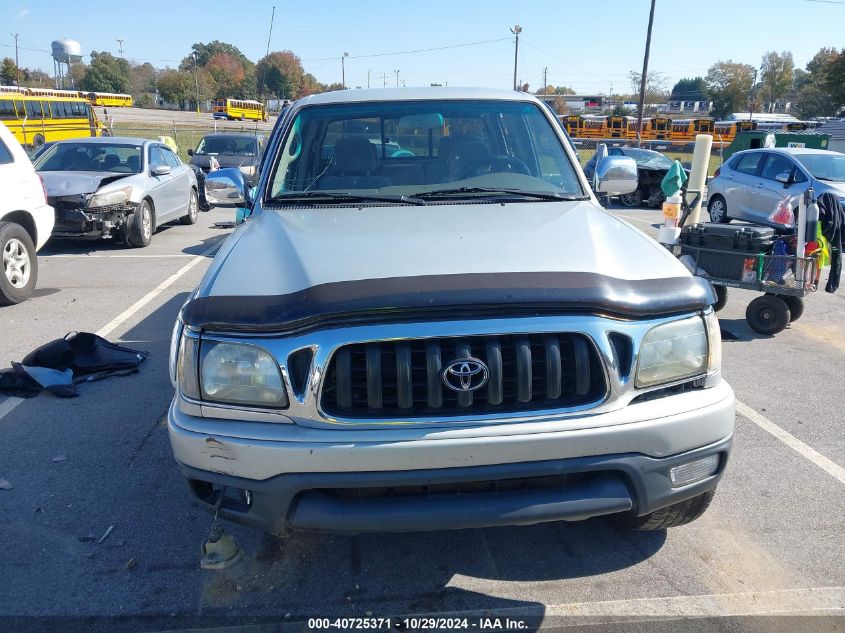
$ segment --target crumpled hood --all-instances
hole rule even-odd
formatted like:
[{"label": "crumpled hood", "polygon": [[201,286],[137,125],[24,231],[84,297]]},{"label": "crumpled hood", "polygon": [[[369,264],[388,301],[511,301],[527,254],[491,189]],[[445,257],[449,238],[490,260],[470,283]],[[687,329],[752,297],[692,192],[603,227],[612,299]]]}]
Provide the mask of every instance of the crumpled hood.
[{"label": "crumpled hood", "polygon": [[284,295],[326,283],[368,279],[482,273],[569,272],[593,273],[623,280],[653,279],[689,276],[687,270],[665,248],[635,229],[588,202],[528,203],[372,207],[269,210],[245,224],[224,246],[201,284],[200,295]]},{"label": "crumpled hood", "polygon": [[93,193],[103,186],[135,174],[118,174],[111,172],[79,171],[43,171],[38,172],[44,183],[48,197],[57,197]]}]

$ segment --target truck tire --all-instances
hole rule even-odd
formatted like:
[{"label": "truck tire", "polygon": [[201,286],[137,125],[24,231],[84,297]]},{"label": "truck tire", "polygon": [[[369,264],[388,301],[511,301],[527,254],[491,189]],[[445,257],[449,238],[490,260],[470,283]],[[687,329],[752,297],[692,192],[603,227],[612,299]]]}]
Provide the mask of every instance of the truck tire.
[{"label": "truck tire", "polygon": [[2,274],[0,274],[0,305],[9,305],[23,302],[32,295],[37,281],[38,266],[35,247],[30,236],[22,226],[11,222],[0,222],[0,254],[2,254]]},{"label": "truck tire", "polygon": [[192,187],[190,194],[188,212],[185,216],[180,217],[180,223],[183,225],[192,225],[196,223],[198,215],[199,204],[198,201],[198,194]]},{"label": "truck tire", "polygon": [[153,220],[152,211],[148,200],[143,200],[131,217],[127,229],[127,241],[130,246],[137,248],[145,247],[149,245],[151,241],[153,229]]},{"label": "truck tire", "polygon": [[707,509],[715,493],[714,489],[692,498],[660,509],[640,517],[625,515],[614,517],[615,521],[622,526],[637,531],[654,531],[684,525],[698,519]]}]

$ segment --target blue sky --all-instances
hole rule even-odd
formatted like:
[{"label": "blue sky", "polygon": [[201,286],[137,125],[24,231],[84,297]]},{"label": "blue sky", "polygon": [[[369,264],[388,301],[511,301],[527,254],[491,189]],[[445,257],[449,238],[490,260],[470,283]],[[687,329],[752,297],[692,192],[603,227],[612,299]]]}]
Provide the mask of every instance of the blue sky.
[{"label": "blue sky", "polygon": [[[355,0],[217,2],[188,0],[87,2],[3,0],[5,28],[0,33],[0,56],[14,56],[12,31],[20,32],[20,64],[52,70],[52,63],[48,52],[51,40],[66,37],[80,41],[84,52],[107,50],[117,54],[117,38],[124,38],[124,56],[160,67],[175,66],[196,41],[224,40],[236,45],[254,61],[265,54],[271,10],[277,8],[270,50],[291,49],[302,58],[305,69],[327,84],[341,79],[340,55],[347,50],[346,75],[348,86],[366,86],[369,73],[372,86],[396,84],[395,69],[408,85],[438,84],[509,87],[512,83],[513,44],[509,26],[522,25],[518,75],[534,89],[542,85],[543,67],[548,67],[548,83],[569,85],[584,93],[630,92],[629,71],[641,68],[650,0],[392,0]],[[670,85],[683,76],[704,75],[711,64],[719,59],[731,59],[758,66],[764,51],[790,49],[801,68],[821,46],[845,47],[845,0],[840,3],[803,0],[657,0],[650,68],[666,75]],[[474,43],[485,43],[426,52],[376,55]]]}]

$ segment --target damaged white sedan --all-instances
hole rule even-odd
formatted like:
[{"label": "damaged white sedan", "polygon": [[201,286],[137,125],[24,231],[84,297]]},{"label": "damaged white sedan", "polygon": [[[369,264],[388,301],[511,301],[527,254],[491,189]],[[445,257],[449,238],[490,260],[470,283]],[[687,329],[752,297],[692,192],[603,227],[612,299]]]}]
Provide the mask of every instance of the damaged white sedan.
[{"label": "damaged white sedan", "polygon": [[172,150],[160,142],[138,138],[103,137],[68,140],[57,143],[37,159],[34,166],[44,181],[49,203],[56,209],[53,236],[74,237],[111,237],[136,248],[149,245],[157,227],[167,222],[178,219],[183,224],[193,224],[197,221],[198,205],[197,181],[192,169],[183,163]]}]

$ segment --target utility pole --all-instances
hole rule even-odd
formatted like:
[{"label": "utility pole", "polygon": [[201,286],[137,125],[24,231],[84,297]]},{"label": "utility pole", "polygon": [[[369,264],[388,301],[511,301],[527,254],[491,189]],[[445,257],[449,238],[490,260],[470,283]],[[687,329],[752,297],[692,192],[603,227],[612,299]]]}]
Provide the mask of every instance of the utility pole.
[{"label": "utility pole", "polygon": [[384,73],[382,74],[383,82],[383,87],[386,87],[386,80],[387,76],[386,73]]},{"label": "utility pole", "polygon": [[757,69],[753,69],[752,80],[749,95],[749,121],[753,120],[754,105],[755,97],[755,89],[757,77]]},{"label": "utility pole", "polygon": [[123,38],[116,38],[115,40],[119,45],[119,55],[122,59],[124,55],[123,48],[123,42],[126,40]]},{"label": "utility pole", "polygon": [[18,45],[18,41],[19,33],[11,33],[15,40],[15,55],[16,77],[16,85],[19,89],[20,85],[20,71],[19,66]]},{"label": "utility pole", "polygon": [[638,113],[637,136],[638,146],[641,146],[645,95],[651,39],[656,0],[651,0],[651,5],[647,32],[647,36],[644,57],[642,74],[641,79],[639,104]]},{"label": "utility pole", "polygon": [[[265,58],[269,55],[275,12],[275,5],[272,9],[270,26],[268,36]],[[262,72],[260,86],[262,101],[264,101],[266,69],[268,64],[266,62],[262,68]],[[275,95],[281,99],[283,95]]]},{"label": "utility pole", "polygon": [[349,52],[343,52],[341,59],[342,65],[342,85],[343,89],[346,89],[345,78],[345,58],[349,57]]},{"label": "utility pole", "polygon": [[370,82],[371,73],[372,69],[370,68],[368,68],[368,73],[367,88],[369,88],[371,87]]},{"label": "utility pole", "polygon": [[516,36],[515,43],[514,68],[513,90],[517,90],[517,76],[518,54],[518,48],[519,36],[523,29],[517,24],[509,30]]},{"label": "utility pole", "polygon": [[543,77],[544,75],[543,84],[543,95],[547,95],[547,78],[548,68],[544,66]]},{"label": "utility pole", "polygon": [[399,76],[400,70],[398,69],[394,69],[394,73],[396,74],[396,85],[398,88],[399,84]]},{"label": "utility pole", "polygon": [[200,116],[200,96],[198,82],[198,75],[197,58],[196,51],[193,51],[192,54],[194,60],[195,74],[196,98],[196,110],[197,116]]}]

